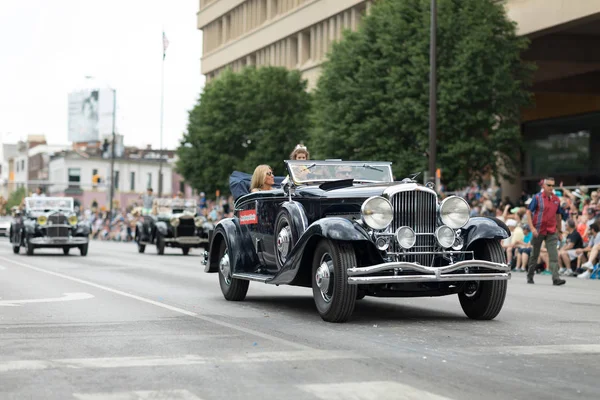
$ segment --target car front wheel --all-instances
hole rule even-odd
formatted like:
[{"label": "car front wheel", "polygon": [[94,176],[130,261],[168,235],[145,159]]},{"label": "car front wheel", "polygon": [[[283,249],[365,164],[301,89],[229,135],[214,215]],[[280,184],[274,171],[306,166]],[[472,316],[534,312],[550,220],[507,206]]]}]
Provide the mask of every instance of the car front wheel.
[{"label": "car front wheel", "polygon": [[164,255],[165,247],[165,243],[163,235],[161,233],[157,232],[156,241],[157,253],[160,255]]},{"label": "car front wheel", "polygon": [[66,255],[68,255],[70,251],[70,248],[66,247],[61,250],[63,250],[63,254]]},{"label": "car front wheel", "polygon": [[222,292],[225,298],[230,301],[243,301],[246,297],[249,286],[249,281],[233,278],[230,260],[227,247],[226,241],[223,239],[220,245],[219,253],[219,281]]},{"label": "car front wheel", "polygon": [[[462,309],[469,318],[477,320],[489,320],[493,319],[498,315],[502,308],[505,300],[507,289],[507,280],[499,280],[497,281],[489,281],[467,282],[465,286],[465,291],[459,294],[459,299]],[[486,240],[483,244],[483,248],[481,254],[481,259],[498,263],[506,263],[506,261],[500,242],[496,240]]]},{"label": "car front wheel", "polygon": [[313,296],[316,307],[322,319],[328,322],[344,322],[349,319],[354,310],[357,294],[357,286],[348,284],[347,268],[356,266],[356,257],[354,249],[350,244],[326,240],[322,240],[317,246],[314,255],[312,269],[312,280]]},{"label": "car front wheel", "polygon": [[26,236],[26,240],[25,238],[27,253],[25,253],[29,256],[31,256],[34,254],[34,250],[35,248],[33,244],[32,242],[31,244],[30,237],[28,236]]},{"label": "car front wheel", "polygon": [[88,250],[88,243],[85,244],[81,245],[80,245],[79,249],[80,251],[80,255],[83,256],[87,256]]}]

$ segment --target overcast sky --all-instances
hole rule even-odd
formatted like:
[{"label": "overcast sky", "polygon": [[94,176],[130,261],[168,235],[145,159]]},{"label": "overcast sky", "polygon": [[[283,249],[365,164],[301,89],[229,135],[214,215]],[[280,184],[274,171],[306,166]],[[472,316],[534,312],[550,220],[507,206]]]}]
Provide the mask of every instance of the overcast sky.
[{"label": "overcast sky", "polygon": [[[0,22],[0,136],[3,143],[25,139],[28,134],[45,134],[49,143],[68,144],[67,98],[69,91],[91,85],[115,87],[117,91],[117,130],[123,134],[126,145],[144,146],[148,144],[158,147],[160,135],[160,90],[163,26],[169,42],[165,64],[164,147],[175,148],[186,128],[188,112],[196,102],[205,80],[200,73],[202,34],[196,27],[197,0],[1,0]],[[84,76],[94,76],[94,81],[86,80]]]}]

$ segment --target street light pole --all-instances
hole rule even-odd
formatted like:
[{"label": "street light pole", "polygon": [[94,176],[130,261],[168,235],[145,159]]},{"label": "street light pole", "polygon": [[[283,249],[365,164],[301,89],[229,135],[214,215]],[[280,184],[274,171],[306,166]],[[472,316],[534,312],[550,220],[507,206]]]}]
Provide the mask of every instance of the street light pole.
[{"label": "street light pole", "polygon": [[436,0],[431,0],[431,14],[430,37],[430,82],[429,105],[429,180],[433,179],[435,182],[436,174],[436,159],[437,121],[436,119],[437,113],[437,59],[436,55],[437,45],[436,41],[437,37],[437,5]]},{"label": "street light pole", "polygon": [[112,119],[113,117],[112,126],[112,136],[111,151],[110,182],[110,197],[109,201],[110,213],[110,217],[112,220],[113,216],[113,201],[115,184],[114,179],[115,175],[114,173],[115,151],[115,146],[116,136],[115,132],[116,118],[116,91],[113,87],[113,112]]}]

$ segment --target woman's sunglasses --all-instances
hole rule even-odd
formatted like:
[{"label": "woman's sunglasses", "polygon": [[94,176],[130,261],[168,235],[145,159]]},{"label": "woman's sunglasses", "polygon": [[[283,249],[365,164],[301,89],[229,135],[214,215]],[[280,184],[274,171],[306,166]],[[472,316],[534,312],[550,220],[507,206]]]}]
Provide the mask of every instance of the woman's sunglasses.
[{"label": "woman's sunglasses", "polygon": [[265,174],[268,176],[272,176],[274,174],[270,171],[269,171]]}]

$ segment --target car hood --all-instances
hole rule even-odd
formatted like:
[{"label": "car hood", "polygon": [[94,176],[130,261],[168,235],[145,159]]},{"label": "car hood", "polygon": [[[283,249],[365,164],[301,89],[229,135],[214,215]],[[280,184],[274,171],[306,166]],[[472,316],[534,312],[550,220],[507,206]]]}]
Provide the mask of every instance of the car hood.
[{"label": "car hood", "polygon": [[298,192],[306,196],[312,196],[326,198],[368,198],[374,196],[380,196],[385,193],[390,194],[396,192],[407,190],[419,190],[419,188],[423,188],[425,190],[431,190],[415,183],[410,183],[392,182],[390,183],[354,184],[350,186],[344,186],[337,188],[330,188],[332,189],[323,188],[324,185],[318,186],[311,186],[300,189]]}]

